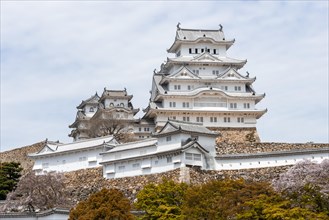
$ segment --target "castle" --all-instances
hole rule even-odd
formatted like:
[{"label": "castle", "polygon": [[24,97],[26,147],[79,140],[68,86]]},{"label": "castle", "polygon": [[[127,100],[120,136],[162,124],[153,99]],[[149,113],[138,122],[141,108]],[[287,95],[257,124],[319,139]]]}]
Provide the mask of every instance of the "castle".
[{"label": "castle", "polygon": [[[179,168],[184,172],[184,168],[192,166],[205,170],[220,170],[258,168],[292,165],[303,159],[308,159],[319,162],[329,157],[329,148],[328,144],[320,145],[290,145],[268,144],[257,143],[257,138],[249,136],[249,142],[256,142],[251,145],[243,142],[233,146],[233,151],[227,140],[223,140],[225,131],[232,130],[241,135],[246,130],[256,131],[256,121],[268,110],[256,108],[256,104],[264,98],[265,94],[257,94],[252,85],[256,79],[250,77],[248,71],[245,76],[238,71],[246,64],[246,60],[233,59],[227,56],[227,51],[233,44],[235,40],[226,40],[221,25],[218,30],[183,29],[178,23],[175,40],[166,52],[174,54],[175,58],[167,58],[166,62],[162,64],[159,71],[154,70],[149,105],[143,110],[145,115],[140,119],[133,118],[139,110],[134,108],[131,101],[133,96],[128,94],[126,90],[109,90],[105,88],[101,97],[97,93],[77,106],[78,111],[74,123],[69,126],[72,130],[69,136],[74,138],[74,143],[65,144],[47,141],[42,151],[28,155],[35,160],[34,170],[40,174],[51,171],[64,172],[102,166],[104,178],[116,178],[165,172]],[[135,141],[127,143],[119,143],[117,135],[123,133],[134,135]]]}]

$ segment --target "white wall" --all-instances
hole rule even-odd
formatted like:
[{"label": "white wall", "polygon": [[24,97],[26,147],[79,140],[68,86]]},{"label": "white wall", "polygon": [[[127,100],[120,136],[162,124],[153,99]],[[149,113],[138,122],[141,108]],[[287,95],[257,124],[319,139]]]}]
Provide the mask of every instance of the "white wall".
[{"label": "white wall", "polygon": [[35,159],[35,163],[32,170],[36,170],[37,174],[41,174],[44,172],[49,172],[53,171],[60,172],[65,172],[77,170],[82,169],[91,168],[100,166],[99,163],[101,159],[100,153],[104,151],[102,146],[99,146],[88,150],[67,152],[62,154],[55,154],[50,156],[37,158]]},{"label": "white wall", "polygon": [[309,154],[299,155],[287,155],[259,158],[237,159],[220,159],[216,158],[216,169],[219,170],[226,170],[256,168],[272,167],[289,165],[293,165],[300,161],[304,160],[302,159],[306,159],[319,163],[321,162],[325,159],[329,159],[329,153],[307,153]]}]

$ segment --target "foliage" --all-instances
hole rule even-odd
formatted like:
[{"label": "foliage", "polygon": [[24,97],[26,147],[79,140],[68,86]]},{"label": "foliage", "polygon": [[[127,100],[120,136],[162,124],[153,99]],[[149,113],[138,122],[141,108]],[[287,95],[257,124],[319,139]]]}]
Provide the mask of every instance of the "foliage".
[{"label": "foliage", "polygon": [[329,214],[329,160],[325,160],[319,164],[313,163],[307,160],[298,163],[291,168],[285,173],[281,174],[277,180],[274,180],[272,184],[275,189],[282,194],[285,198],[290,200],[294,206],[297,206],[301,208],[306,208],[314,212],[323,212]]},{"label": "foliage", "polygon": [[302,208],[297,206],[294,206],[290,200],[282,198],[278,193],[277,195],[268,196],[266,195],[261,195],[254,199],[246,202],[242,205],[243,207],[242,211],[237,215],[237,219],[250,220],[258,219],[259,220],[276,220],[309,219],[313,219],[324,220],[329,218],[325,213],[321,212],[314,212],[306,208]]},{"label": "foliage", "polygon": [[286,172],[281,174],[279,178],[275,180],[273,180],[272,185],[277,191],[282,192],[292,193],[297,191],[304,187],[307,184],[313,185],[319,187],[321,192],[325,193],[329,193],[329,160],[327,159],[322,161],[320,164],[314,163],[308,160],[304,160],[296,164],[292,167]]},{"label": "foliage", "polygon": [[241,179],[239,180],[215,180],[199,186],[193,186],[188,189],[186,195],[185,202],[183,206],[183,214],[190,217],[188,219],[231,219],[240,211],[244,202],[249,201],[260,195],[271,195],[274,193],[269,184],[261,182],[247,182]]},{"label": "foliage", "polygon": [[144,189],[139,192],[137,196],[137,202],[135,203],[135,207],[142,210],[146,213],[142,219],[158,219],[162,220],[167,219],[182,219],[181,207],[183,203],[187,187],[186,183],[175,183],[174,181],[170,180],[163,179],[161,184],[150,184],[145,186]]},{"label": "foliage", "polygon": [[100,191],[89,196],[87,200],[80,202],[75,208],[70,211],[69,220],[111,220],[109,219],[125,220],[134,219],[134,216],[130,212],[131,208],[129,200],[118,190],[114,189],[105,189],[105,188]]},{"label": "foliage", "polygon": [[103,136],[112,135],[120,142],[124,143],[126,142],[130,142],[135,140],[134,135],[133,135],[126,130],[129,126],[129,122],[125,120],[112,117],[108,117],[106,118],[96,118],[89,121],[89,126],[88,133],[89,137],[94,138]]},{"label": "foliage", "polygon": [[44,175],[35,175],[33,171],[22,177],[19,182],[15,191],[9,194],[5,206],[4,204],[4,209],[10,211],[15,209],[20,206],[29,211],[33,212],[38,209],[43,210],[50,209],[55,207],[69,204],[67,193],[65,190],[64,182],[64,176],[60,174],[53,173],[49,173]]},{"label": "foliage", "polygon": [[24,169],[20,167],[20,163],[14,162],[3,162],[5,163],[0,163],[0,200],[5,200],[7,196],[8,193],[15,189],[20,177],[21,177],[21,171]]}]

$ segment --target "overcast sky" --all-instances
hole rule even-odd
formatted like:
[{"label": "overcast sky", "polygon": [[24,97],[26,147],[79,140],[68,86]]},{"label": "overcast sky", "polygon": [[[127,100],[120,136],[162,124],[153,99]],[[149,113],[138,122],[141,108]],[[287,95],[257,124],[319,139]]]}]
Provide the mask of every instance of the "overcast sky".
[{"label": "overcast sky", "polygon": [[153,71],[168,57],[166,50],[173,43],[177,23],[181,22],[181,28],[216,29],[222,24],[226,39],[236,38],[235,44],[228,50],[228,56],[235,58],[249,60],[240,73],[249,72],[251,77],[257,77],[254,87],[258,93],[266,93],[266,97],[256,106],[261,109],[266,107],[268,111],[258,122],[257,127],[262,141],[279,142],[328,142],[328,8],[328,1],[293,1],[289,2],[269,1],[245,1],[222,2],[212,1],[170,2],[123,1],[1,1],[1,151],[32,144],[46,139],[64,142],[71,142],[69,125],[74,122],[77,110],[76,106],[97,92],[101,95],[104,87],[108,89],[126,89],[135,96],[132,101],[134,106],[141,109],[147,107]]}]

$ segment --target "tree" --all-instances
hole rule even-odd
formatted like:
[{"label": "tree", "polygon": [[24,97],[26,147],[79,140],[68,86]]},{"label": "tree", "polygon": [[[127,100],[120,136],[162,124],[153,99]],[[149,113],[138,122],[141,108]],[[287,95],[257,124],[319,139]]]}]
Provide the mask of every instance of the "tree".
[{"label": "tree", "polygon": [[119,220],[125,220],[134,219],[134,216],[130,212],[131,208],[129,200],[123,195],[123,193],[116,189],[107,189],[103,188],[102,190],[89,196],[87,200],[80,202],[75,208],[70,211],[69,220],[110,220],[114,219]]},{"label": "tree", "polygon": [[306,208],[299,207],[294,205],[290,200],[282,197],[278,194],[270,196],[266,195],[261,195],[254,199],[246,202],[242,206],[243,208],[240,213],[237,213],[237,219],[246,220],[252,220],[256,219],[261,220],[278,220],[307,219],[311,219],[324,220],[328,219],[328,215],[322,212],[315,212]]},{"label": "tree", "polygon": [[115,118],[111,116],[109,116],[105,118],[94,118],[89,121],[88,120],[89,127],[88,132],[88,136],[92,138],[100,137],[101,136],[112,135],[120,142],[124,142],[122,143],[134,141],[135,139],[134,135],[131,134],[128,129],[130,125],[129,121],[122,119]]},{"label": "tree", "polygon": [[301,207],[317,213],[322,212],[326,213],[329,217],[329,160],[325,160],[319,164],[306,160],[305,160],[298,163],[292,167],[286,172],[280,175],[280,177],[272,182],[274,189],[281,193],[285,198],[290,200],[293,204],[295,206]]},{"label": "tree", "polygon": [[161,220],[170,219],[182,219],[183,217],[181,212],[181,208],[183,203],[185,194],[188,186],[184,183],[176,183],[171,180],[163,179],[161,184],[149,184],[144,187],[137,195],[137,202],[135,203],[135,207],[142,210],[146,213],[143,217],[143,219],[157,219]]},{"label": "tree", "polygon": [[307,184],[310,184],[319,187],[322,193],[329,193],[329,160],[327,159],[322,161],[320,164],[314,163],[308,160],[304,160],[296,164],[292,167],[286,172],[281,174],[279,178],[272,181],[272,186],[273,184],[274,189],[280,192],[286,192],[288,193],[297,191],[302,188]]},{"label": "tree", "polygon": [[3,162],[5,163],[0,163],[0,200],[5,200],[7,196],[8,193],[15,189],[20,177],[21,177],[21,172],[23,169],[22,167],[21,169],[20,163],[14,162]]},{"label": "tree", "polygon": [[236,213],[240,212],[242,208],[242,204],[247,201],[249,201],[260,195],[272,195],[274,192],[268,183],[260,182],[248,182],[242,179],[236,180],[224,179],[226,180],[215,180],[202,185],[193,186],[188,189],[186,193],[185,202],[182,209],[183,214],[191,219],[231,219],[236,217]]},{"label": "tree", "polygon": [[64,177],[62,174],[50,173],[43,175],[35,175],[34,172],[31,172],[26,175],[22,177],[17,186],[16,190],[8,194],[8,197],[6,203],[3,207],[4,211],[5,210],[11,211],[17,209],[17,207],[21,207],[26,210],[33,212],[38,209],[41,210],[45,210],[53,208],[57,206],[65,206],[69,204],[68,195],[65,189],[64,181]]}]

